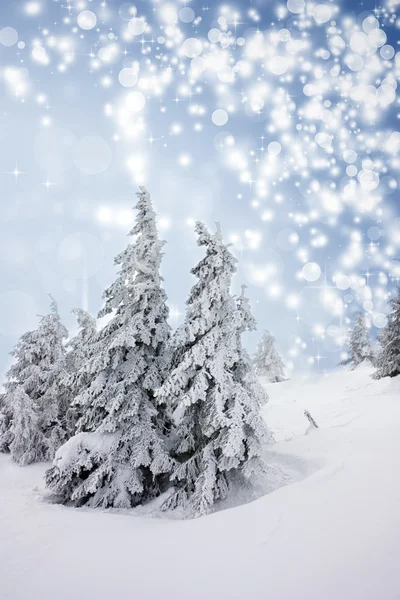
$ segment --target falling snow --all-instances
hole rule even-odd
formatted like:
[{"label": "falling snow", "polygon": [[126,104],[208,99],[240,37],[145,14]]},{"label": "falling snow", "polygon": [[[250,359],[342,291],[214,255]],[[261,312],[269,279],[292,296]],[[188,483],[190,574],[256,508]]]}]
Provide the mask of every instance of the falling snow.
[{"label": "falling snow", "polygon": [[[387,302],[400,280],[400,219],[397,199],[400,165],[399,99],[397,93],[400,68],[398,3],[389,0],[380,6],[363,4],[358,13],[346,9],[346,2],[292,0],[268,3],[268,8],[257,2],[226,3],[150,0],[146,2],[56,1],[22,3],[22,10],[3,19],[0,40],[2,50],[1,85],[19,115],[34,109],[37,126],[33,148],[35,161],[44,174],[41,184],[49,202],[72,167],[90,181],[115,167],[118,152],[120,169],[132,184],[151,186],[161,160],[173,170],[177,183],[167,180],[160,189],[169,189],[174,198],[160,208],[160,229],[166,232],[191,228],[196,217],[209,217],[215,196],[206,185],[212,171],[204,166],[210,158],[219,175],[218,196],[225,181],[229,181],[230,206],[242,214],[235,229],[225,232],[243,265],[243,276],[253,287],[252,296],[258,306],[268,303],[271,315],[277,305],[285,307],[294,334],[286,349],[287,365],[324,365],[339,359],[347,332],[357,311],[364,309],[369,326],[379,330],[386,325]],[[64,289],[73,291],[82,272],[83,256],[91,256],[96,246],[90,236],[77,244],[75,235],[64,235],[56,252],[65,271]],[[125,201],[101,199],[89,216],[101,230],[127,230],[131,217],[125,193]],[[71,83],[94,89],[88,124],[92,118],[107,122],[100,135],[93,125],[80,133],[65,115],[81,110],[79,94],[68,100]],[[8,157],[3,176],[16,186],[22,185],[28,169],[17,153]],[[65,90],[67,106],[63,112],[57,106],[57,85]],[[55,202],[52,209],[62,215],[66,205]],[[218,211],[223,225],[225,204]]]}]

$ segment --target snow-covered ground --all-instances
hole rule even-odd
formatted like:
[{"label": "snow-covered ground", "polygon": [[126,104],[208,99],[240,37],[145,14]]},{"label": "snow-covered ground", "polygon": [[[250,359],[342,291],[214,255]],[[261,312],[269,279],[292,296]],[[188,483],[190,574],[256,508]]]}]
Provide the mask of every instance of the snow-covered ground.
[{"label": "snow-covered ground", "polygon": [[[373,381],[366,367],[353,372],[339,371],[319,380],[295,381],[267,385],[270,401],[263,413],[278,442],[267,452],[271,467],[269,493],[252,502],[215,513],[197,520],[183,521],[143,517],[138,511],[122,514],[82,509],[72,509],[50,504],[44,499],[42,478],[46,465],[16,467],[5,455],[0,455],[0,600],[103,600],[116,599],[155,600],[160,598],[178,600],[400,600],[400,379]],[[309,425],[303,414],[305,408],[311,413],[320,428],[306,432]]]}]

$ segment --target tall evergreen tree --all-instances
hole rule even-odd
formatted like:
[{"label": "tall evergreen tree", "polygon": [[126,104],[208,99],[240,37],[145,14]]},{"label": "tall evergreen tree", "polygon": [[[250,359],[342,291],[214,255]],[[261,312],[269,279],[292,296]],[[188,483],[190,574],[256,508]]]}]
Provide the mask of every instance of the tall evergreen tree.
[{"label": "tall evergreen tree", "polygon": [[81,369],[80,376],[89,376],[91,384],[76,398],[82,415],[78,423],[78,433],[58,452],[52,468],[47,473],[47,483],[64,503],[108,507],[131,507],[158,495],[161,476],[169,471],[171,464],[161,433],[163,420],[156,408],[154,400],[155,391],[161,384],[167,367],[166,346],[169,338],[168,313],[165,293],[161,286],[160,265],[164,242],[159,241],[156,225],[156,218],[148,192],[142,187],[138,195],[136,223],[130,234],[135,239],[114,261],[120,268],[117,280],[104,292],[105,304],[99,316],[110,314],[112,318],[96,337],[92,356]]},{"label": "tall evergreen tree", "polygon": [[354,327],[350,332],[349,341],[349,354],[348,358],[345,362],[345,364],[350,364],[354,368],[366,360],[373,362],[374,358],[371,341],[369,335],[364,315],[360,314],[357,318]]},{"label": "tall evergreen tree", "polygon": [[231,279],[236,270],[236,261],[224,244],[219,227],[213,236],[202,223],[197,223],[198,245],[205,247],[206,255],[192,271],[198,280],[191,290],[187,303],[187,311],[184,324],[179,328],[175,337],[175,346],[170,375],[157,393],[159,402],[167,406],[178,407],[182,410],[171,449],[178,464],[171,475],[177,489],[166,504],[167,508],[183,507],[190,508],[196,516],[206,513],[214,502],[225,497],[229,488],[229,475],[238,470],[251,470],[250,465],[256,463],[261,450],[261,443],[265,430],[257,411],[259,399],[251,388],[251,382],[247,382],[247,366],[246,357],[240,342],[240,335],[249,325],[249,317],[243,305],[240,312],[230,292]]},{"label": "tall evergreen tree", "polygon": [[400,374],[400,287],[396,296],[390,300],[392,311],[388,318],[388,322],[386,326],[382,331],[380,338],[381,349],[376,362],[377,370],[374,376],[377,379],[387,376],[394,377]]},{"label": "tall evergreen tree", "polygon": [[278,352],[275,347],[275,338],[270,332],[266,330],[263,335],[257,347],[253,362],[256,374],[261,377],[267,377],[271,383],[281,382],[285,380],[284,370],[285,366]]},{"label": "tall evergreen tree", "polygon": [[67,336],[67,332],[60,319],[55,301],[51,299],[51,313],[41,318],[37,330],[25,333],[21,338],[11,354],[16,359],[6,376],[5,393],[3,400],[6,426],[3,425],[0,446],[4,450],[9,450],[13,459],[20,464],[26,464],[37,461],[52,459],[59,446],[67,439],[66,414],[68,407],[68,399],[61,381],[65,376],[65,353],[64,340]]}]

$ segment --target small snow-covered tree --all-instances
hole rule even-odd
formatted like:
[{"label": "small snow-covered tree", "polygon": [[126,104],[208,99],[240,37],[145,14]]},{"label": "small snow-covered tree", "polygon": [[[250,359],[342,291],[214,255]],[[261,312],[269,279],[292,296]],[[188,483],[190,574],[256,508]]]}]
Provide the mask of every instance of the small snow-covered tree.
[{"label": "small snow-covered tree", "polygon": [[236,445],[235,455],[240,456],[240,463],[243,467],[244,474],[248,476],[254,473],[258,474],[264,470],[264,464],[261,458],[262,448],[265,443],[274,441],[259,411],[264,406],[268,399],[266,392],[260,384],[255,374],[250,357],[243,346],[242,335],[247,331],[252,331],[256,329],[256,322],[252,314],[249,301],[245,294],[245,286],[243,286],[241,295],[237,300],[237,309],[234,314],[233,322],[236,340],[237,357],[232,369],[236,388],[227,407],[227,414],[234,417],[230,426],[230,435],[234,434]]},{"label": "small snow-covered tree", "polygon": [[81,415],[77,427],[78,433],[59,450],[53,464],[46,476],[48,486],[67,504],[109,507],[132,507],[159,494],[164,474],[170,471],[171,461],[165,446],[162,432],[164,425],[162,410],[158,411],[154,401],[155,391],[161,384],[166,371],[166,346],[169,338],[168,313],[165,293],[161,286],[160,267],[163,243],[159,240],[156,225],[156,218],[148,192],[142,187],[137,204],[136,223],[130,234],[135,239],[114,261],[120,268],[117,280],[104,292],[105,304],[99,316],[110,314],[112,318],[97,335],[93,345],[92,355],[80,369],[80,377],[89,377],[90,383],[76,399]]},{"label": "small snow-covered tree", "polygon": [[11,431],[12,435],[12,440],[9,446],[10,453],[14,461],[23,466],[35,462],[39,462],[46,459],[46,442],[39,425],[39,416],[40,412],[36,402],[24,391],[22,386],[18,386],[13,393],[13,418]]},{"label": "small snow-covered tree", "polygon": [[229,475],[238,470],[251,471],[251,465],[259,469],[258,460],[265,431],[258,413],[261,395],[254,387],[249,375],[247,358],[240,341],[241,333],[250,326],[250,318],[243,297],[238,308],[230,292],[231,279],[236,270],[236,261],[223,242],[219,227],[213,236],[202,223],[197,223],[198,245],[205,247],[206,255],[192,271],[198,280],[191,290],[187,303],[187,311],[184,324],[178,329],[174,339],[174,353],[170,375],[157,393],[158,401],[163,405],[180,408],[178,421],[172,442],[173,455],[177,462],[171,478],[175,485],[175,491],[166,503],[165,508],[185,507],[190,509],[197,516],[207,513],[216,500],[226,497],[229,489]]},{"label": "small snow-covered tree", "polygon": [[52,460],[58,448],[65,442],[69,435],[66,424],[66,416],[69,406],[69,397],[63,384],[66,371],[66,353],[64,341],[68,337],[68,333],[60,318],[56,302],[51,298],[51,312],[41,319],[38,338],[35,346],[42,346],[43,358],[42,364],[47,364],[48,370],[45,384],[42,389],[44,393],[40,401],[40,413],[39,424],[45,438],[45,460]]},{"label": "small snow-covered tree", "polygon": [[79,329],[77,334],[66,343],[67,355],[67,374],[64,383],[70,398],[69,408],[67,414],[67,426],[71,436],[75,433],[77,421],[81,415],[78,404],[74,400],[90,385],[91,379],[86,367],[87,362],[91,357],[94,350],[94,343],[96,339],[97,331],[96,319],[83,309],[77,308],[72,311],[76,316]]},{"label": "small snow-covered tree", "polygon": [[12,440],[10,431],[11,419],[12,415],[9,407],[6,403],[6,395],[1,393],[0,398],[0,452],[9,452],[9,446]]},{"label": "small snow-covered tree", "polygon": [[285,366],[278,352],[275,347],[275,338],[270,332],[266,330],[263,335],[257,347],[253,362],[255,371],[258,376],[268,378],[272,383],[280,382],[285,380],[284,370]]},{"label": "small snow-covered tree", "polygon": [[349,335],[349,354],[348,358],[345,362],[345,364],[351,364],[353,368],[357,367],[361,363],[366,360],[373,362],[374,358],[371,341],[369,337],[368,331],[364,315],[360,314],[357,318],[354,326]]},{"label": "small snow-covered tree", "polygon": [[394,377],[400,374],[400,287],[397,296],[391,299],[390,303],[392,310],[388,317],[388,323],[382,331],[379,339],[381,347],[381,351],[378,355],[376,363],[377,370],[374,375],[374,378],[379,379],[386,376]]},{"label": "small snow-covered tree", "polygon": [[65,375],[65,353],[64,340],[67,336],[67,332],[60,319],[55,301],[52,298],[50,314],[41,317],[38,328],[34,331],[25,333],[20,339],[12,353],[15,361],[6,375],[5,392],[3,401],[6,427],[3,423],[0,446],[3,450],[10,451],[13,459],[21,465],[36,461],[52,459],[59,446],[67,439],[66,422],[66,414],[68,407],[68,399],[62,382]]}]

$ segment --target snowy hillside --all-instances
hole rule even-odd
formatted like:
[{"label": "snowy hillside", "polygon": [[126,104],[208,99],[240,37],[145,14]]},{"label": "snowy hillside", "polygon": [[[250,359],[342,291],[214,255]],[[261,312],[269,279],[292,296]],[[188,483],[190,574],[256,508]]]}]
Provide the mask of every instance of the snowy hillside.
[{"label": "snowy hillside", "polygon": [[[44,498],[43,475],[47,465],[17,467],[6,455],[0,455],[0,595],[2,600],[140,599],[208,600],[299,600],[393,600],[400,597],[398,567],[400,556],[400,378],[373,381],[367,368],[362,367],[353,372],[339,371],[318,380],[286,382],[266,385],[270,400],[263,413],[278,442],[268,451],[270,493],[252,502],[190,521],[158,519],[141,516],[139,509],[121,513],[67,508],[50,504]],[[306,433],[309,425],[304,415],[304,408],[309,411],[320,428]]]}]

